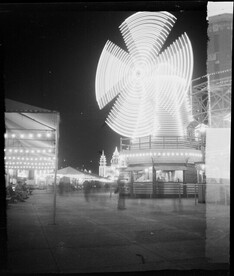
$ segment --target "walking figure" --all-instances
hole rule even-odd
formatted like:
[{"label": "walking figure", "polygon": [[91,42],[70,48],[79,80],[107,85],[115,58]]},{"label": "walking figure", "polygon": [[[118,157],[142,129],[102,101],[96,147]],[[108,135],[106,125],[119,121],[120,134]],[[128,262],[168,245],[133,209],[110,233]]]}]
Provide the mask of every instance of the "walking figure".
[{"label": "walking figure", "polygon": [[84,189],[84,196],[86,201],[89,202],[89,200],[91,189],[91,183],[87,181],[85,181],[83,185]]},{"label": "walking figure", "polygon": [[116,189],[115,193],[119,193],[118,203],[118,207],[116,207],[120,210],[122,210],[126,209],[125,204],[125,185],[122,181],[121,183],[121,180],[118,180],[117,185],[118,183],[117,190]]}]

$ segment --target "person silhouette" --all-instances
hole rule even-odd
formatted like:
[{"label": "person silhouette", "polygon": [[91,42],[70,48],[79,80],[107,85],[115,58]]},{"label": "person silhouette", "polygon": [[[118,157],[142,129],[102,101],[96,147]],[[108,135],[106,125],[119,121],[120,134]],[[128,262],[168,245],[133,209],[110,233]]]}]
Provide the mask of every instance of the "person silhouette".
[{"label": "person silhouette", "polygon": [[118,194],[119,192],[118,205],[118,210],[124,210],[126,209],[125,204],[125,183],[123,181],[119,180],[118,179],[117,185],[118,183],[117,190]]}]

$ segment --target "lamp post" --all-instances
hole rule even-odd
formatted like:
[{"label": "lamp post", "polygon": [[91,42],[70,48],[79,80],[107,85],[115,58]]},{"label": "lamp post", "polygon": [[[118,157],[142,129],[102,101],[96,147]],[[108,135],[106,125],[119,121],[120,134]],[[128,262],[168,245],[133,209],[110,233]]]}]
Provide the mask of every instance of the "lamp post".
[{"label": "lamp post", "polygon": [[153,157],[151,158],[152,160],[152,177],[153,191],[153,195],[156,196],[157,192],[157,186],[156,188],[157,183],[156,178],[156,172],[155,165],[156,165]]},{"label": "lamp post", "polygon": [[[201,203],[205,203],[205,190],[204,179],[205,173],[204,175],[205,169],[205,165],[201,166],[199,166],[199,171],[197,174],[198,181],[197,182],[199,183],[198,188],[198,202]],[[205,154],[206,136],[206,130],[208,126],[204,124],[201,124],[197,126],[197,130],[201,139],[201,143],[202,159],[203,159],[202,162],[205,163]],[[199,173],[202,171],[202,174]],[[201,177],[201,182],[200,180]],[[196,190],[195,193],[196,195]]]},{"label": "lamp post", "polygon": [[54,192],[53,209],[53,223],[55,226],[56,210],[56,201],[57,183],[57,179],[58,161],[58,152],[59,134],[59,128],[60,118],[58,114],[57,115],[56,125],[55,134],[55,164],[54,181]]}]

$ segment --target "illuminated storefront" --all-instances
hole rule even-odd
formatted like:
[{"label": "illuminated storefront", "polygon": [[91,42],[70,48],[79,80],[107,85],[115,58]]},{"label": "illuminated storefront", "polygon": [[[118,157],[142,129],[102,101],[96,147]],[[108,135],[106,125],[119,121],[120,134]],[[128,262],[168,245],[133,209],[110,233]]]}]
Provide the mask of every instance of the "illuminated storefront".
[{"label": "illuminated storefront", "polygon": [[6,127],[5,138],[5,170],[7,177],[6,176],[7,181],[14,183],[21,180],[26,180],[28,183],[37,185],[41,183],[45,183],[47,174],[56,173],[57,167],[57,153],[59,129],[59,113],[55,111],[51,111],[22,103],[7,99],[5,101],[5,129]]}]

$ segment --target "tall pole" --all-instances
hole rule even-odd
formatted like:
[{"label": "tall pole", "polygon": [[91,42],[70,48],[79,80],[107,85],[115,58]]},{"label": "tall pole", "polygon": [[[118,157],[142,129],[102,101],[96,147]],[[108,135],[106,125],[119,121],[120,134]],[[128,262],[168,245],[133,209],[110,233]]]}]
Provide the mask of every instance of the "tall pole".
[{"label": "tall pole", "polygon": [[153,196],[156,196],[157,192],[156,189],[157,191],[156,187],[157,183],[156,182],[156,174],[155,163],[153,157],[151,158],[152,160],[152,178],[153,192]]},{"label": "tall pole", "polygon": [[212,110],[211,109],[211,93],[210,89],[211,91],[210,86],[210,76],[208,73],[207,77],[207,81],[208,85],[207,84],[208,90],[208,106],[207,110],[209,111],[207,111],[208,115],[207,113],[208,119],[208,126],[211,127],[212,120],[211,115]]},{"label": "tall pole", "polygon": [[53,223],[55,226],[56,222],[55,223],[56,216],[56,201],[57,183],[57,179],[58,161],[58,151],[59,133],[59,122],[60,118],[58,113],[57,116],[56,121],[55,138],[55,165],[54,182],[54,192],[53,209]]}]

